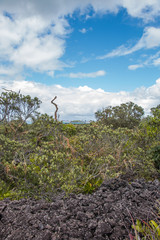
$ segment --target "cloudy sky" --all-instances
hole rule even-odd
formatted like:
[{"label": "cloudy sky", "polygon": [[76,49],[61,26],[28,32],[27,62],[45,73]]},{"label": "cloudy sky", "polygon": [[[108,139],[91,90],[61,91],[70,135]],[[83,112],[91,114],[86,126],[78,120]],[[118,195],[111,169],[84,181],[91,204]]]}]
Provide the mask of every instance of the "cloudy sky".
[{"label": "cloudy sky", "polygon": [[57,95],[56,102],[59,108],[60,120],[72,120],[76,119],[89,120],[94,119],[94,112],[110,105],[114,106],[128,101],[132,101],[143,107],[148,114],[149,109],[160,104],[160,0],[154,0],[39,0],[0,0],[0,93],[4,88],[20,91],[24,94],[29,94],[33,97],[36,96],[43,101],[40,111],[53,115],[54,113],[54,108],[50,101]]}]

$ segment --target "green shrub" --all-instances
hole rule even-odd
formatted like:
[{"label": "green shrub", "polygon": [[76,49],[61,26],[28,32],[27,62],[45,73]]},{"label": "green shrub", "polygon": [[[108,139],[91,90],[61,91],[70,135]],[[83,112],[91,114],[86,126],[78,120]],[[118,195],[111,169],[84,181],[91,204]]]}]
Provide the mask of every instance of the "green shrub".
[{"label": "green shrub", "polygon": [[151,149],[151,153],[154,161],[155,168],[159,170],[160,170],[160,145],[156,146],[155,147]]}]

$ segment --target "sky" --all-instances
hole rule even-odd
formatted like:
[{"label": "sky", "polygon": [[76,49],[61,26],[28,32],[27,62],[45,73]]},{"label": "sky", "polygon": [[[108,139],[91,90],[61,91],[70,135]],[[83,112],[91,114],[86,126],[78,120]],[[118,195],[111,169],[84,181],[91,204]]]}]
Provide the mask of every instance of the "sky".
[{"label": "sky", "polygon": [[160,0],[61,0],[0,0],[0,93],[6,89],[14,91],[20,91],[25,95],[29,94],[33,97],[38,97],[42,102],[39,112],[49,114],[54,116],[54,107],[51,103],[52,99],[57,96],[56,102],[59,108],[58,112],[60,120],[94,120],[94,113],[97,111],[109,106],[114,106],[131,101],[143,107],[146,114],[149,114],[150,108],[155,107],[160,103]]}]

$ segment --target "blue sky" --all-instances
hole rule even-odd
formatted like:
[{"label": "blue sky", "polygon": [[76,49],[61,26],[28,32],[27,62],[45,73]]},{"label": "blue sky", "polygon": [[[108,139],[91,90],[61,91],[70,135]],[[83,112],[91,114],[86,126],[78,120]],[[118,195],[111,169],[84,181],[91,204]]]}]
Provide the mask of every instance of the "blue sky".
[{"label": "blue sky", "polygon": [[148,0],[110,0],[106,1],[102,0],[66,0],[37,0],[33,1],[15,0],[5,0],[0,3],[0,92],[4,88],[11,89],[15,91],[21,90],[22,94],[28,94],[39,97],[43,103],[40,110],[43,113],[54,114],[53,105],[50,104],[51,99],[56,95],[59,108],[60,119],[66,120],[77,119],[87,120],[94,119],[94,112],[110,105],[118,105],[123,102],[132,101],[143,107],[147,115],[151,107],[159,105],[160,99],[160,2],[157,0],[152,1]]}]

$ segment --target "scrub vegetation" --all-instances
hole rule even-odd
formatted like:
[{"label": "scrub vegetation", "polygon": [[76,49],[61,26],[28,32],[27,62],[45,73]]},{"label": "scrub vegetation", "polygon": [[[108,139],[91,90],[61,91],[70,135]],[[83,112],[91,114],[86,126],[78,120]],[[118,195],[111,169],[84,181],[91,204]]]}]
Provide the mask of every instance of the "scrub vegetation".
[{"label": "scrub vegetation", "polygon": [[[38,98],[33,98],[11,91],[6,90],[0,94],[0,199],[8,198],[13,199],[20,199],[26,197],[32,197],[36,199],[42,198],[47,200],[51,200],[54,194],[62,192],[66,194],[75,193],[91,193],[99,187],[105,180],[126,175],[128,180],[142,178],[149,180],[160,179],[160,105],[151,109],[151,116],[144,117],[144,110],[139,106],[131,102],[122,104],[120,106],[110,107],[97,111],[95,114],[97,121],[82,125],[70,124],[65,124],[46,114],[41,114],[37,111],[40,106],[41,102]],[[144,228],[138,220],[134,230],[143,232]],[[149,225],[152,230],[156,227],[156,223],[152,221]],[[159,228],[157,228],[157,234],[159,234]]]},{"label": "scrub vegetation", "polygon": [[8,197],[13,198],[20,198],[26,196],[49,198],[53,193],[63,191],[67,193],[76,192],[90,193],[102,184],[103,180],[119,176],[130,171],[136,178],[144,178],[148,180],[152,180],[159,177],[160,169],[160,105],[151,109],[151,116],[142,119],[144,112],[141,107],[131,102],[115,107],[109,107],[95,113],[97,121],[82,125],[64,124],[58,121],[55,121],[53,117],[46,114],[41,114],[37,112],[41,102],[37,97],[33,99],[29,96],[23,96],[20,92],[6,91],[1,93],[0,100],[0,199]]}]

